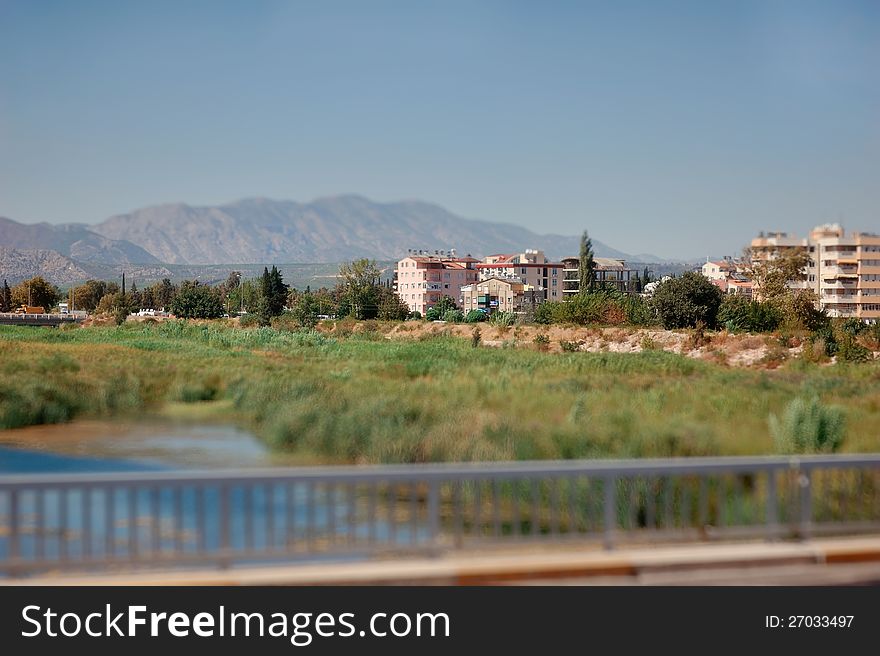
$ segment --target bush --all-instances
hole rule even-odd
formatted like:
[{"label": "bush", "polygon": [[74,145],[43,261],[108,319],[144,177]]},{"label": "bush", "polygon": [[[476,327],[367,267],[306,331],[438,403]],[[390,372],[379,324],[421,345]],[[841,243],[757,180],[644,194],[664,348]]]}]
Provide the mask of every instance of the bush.
[{"label": "bush", "polygon": [[447,322],[454,323],[458,323],[464,321],[465,317],[464,313],[460,310],[456,309],[451,309],[453,310],[448,310],[442,315],[442,319]]},{"label": "bush", "polygon": [[543,333],[539,333],[533,338],[533,342],[541,351],[546,350],[549,346],[550,340],[548,336]]},{"label": "bush", "polygon": [[194,318],[203,319],[212,319],[221,317],[223,313],[223,306],[218,291],[197,281],[184,281],[177,295],[171,303],[171,313],[178,317],[190,319]]},{"label": "bush", "polygon": [[816,453],[837,451],[843,445],[845,420],[843,412],[840,408],[822,405],[816,396],[808,400],[801,398],[796,398],[789,403],[781,419],[771,413],[769,419],[770,431],[778,451],[785,453]]},{"label": "bush", "polygon": [[255,327],[260,325],[261,319],[258,315],[251,313],[247,313],[249,314],[242,315],[239,320],[239,325],[244,328]]},{"label": "bush", "polygon": [[821,358],[823,355],[829,357],[836,355],[838,348],[838,344],[833,329],[829,324],[812,332],[808,339],[808,343],[812,346],[813,355],[817,358]]},{"label": "bush", "polygon": [[722,325],[730,332],[741,330],[752,332],[770,332],[778,328],[782,321],[782,315],[778,308],[769,303],[755,301],[739,294],[726,294],[719,307],[717,318],[717,322]]},{"label": "bush", "polygon": [[561,303],[548,301],[538,305],[534,312],[534,321],[538,324],[548,325],[555,322],[555,307]]},{"label": "bush", "polygon": [[470,323],[474,323],[486,321],[487,317],[486,313],[480,310],[470,310],[465,316],[465,322]]},{"label": "bush", "polygon": [[702,275],[694,272],[686,272],[680,277],[671,279],[660,284],[653,295],[651,301],[664,327],[668,329],[675,328],[695,327],[699,321],[709,328],[716,326],[718,311],[724,296],[719,288]]},{"label": "bush", "polygon": [[493,326],[506,328],[511,326],[514,324],[516,317],[513,312],[496,312],[490,316],[489,321]]},{"label": "bush", "polygon": [[408,319],[415,320],[420,320],[423,318],[421,312],[417,311],[413,311],[409,314]]}]

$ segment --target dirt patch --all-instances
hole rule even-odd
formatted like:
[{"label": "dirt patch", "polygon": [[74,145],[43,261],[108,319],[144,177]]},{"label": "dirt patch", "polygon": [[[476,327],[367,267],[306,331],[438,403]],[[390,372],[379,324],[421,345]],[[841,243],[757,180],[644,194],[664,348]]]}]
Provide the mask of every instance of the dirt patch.
[{"label": "dirt patch", "polygon": [[[773,336],[722,332],[706,332],[707,344],[694,347],[690,331],[616,326],[603,327],[591,326],[556,325],[545,326],[525,325],[503,328],[481,323],[482,345],[486,347],[507,347],[526,348],[554,353],[570,351],[589,352],[638,353],[644,351],[664,351],[735,367],[750,367],[773,368],[782,360],[799,357],[804,349],[800,339],[791,339],[789,347],[779,347]],[[475,324],[452,324],[440,322],[411,321],[394,325],[384,333],[387,339],[427,339],[441,335],[470,338]]]}]

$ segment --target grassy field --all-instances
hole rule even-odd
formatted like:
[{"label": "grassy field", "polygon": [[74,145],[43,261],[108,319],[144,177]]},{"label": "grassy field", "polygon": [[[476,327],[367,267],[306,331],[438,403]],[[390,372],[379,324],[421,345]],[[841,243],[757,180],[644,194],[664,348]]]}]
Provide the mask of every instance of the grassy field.
[{"label": "grassy field", "polygon": [[442,336],[390,340],[371,332],[335,338],[320,334],[169,322],[67,330],[0,327],[0,428],[159,411],[170,405],[190,404],[198,415],[248,426],[274,447],[296,453],[305,462],[407,462],[461,460],[676,456],[771,453],[774,449],[768,425],[770,414],[781,415],[794,399],[818,398],[823,405],[841,408],[845,421],[843,451],[880,451],[880,363],[821,366],[795,360],[771,371],[732,368],[656,350],[639,353],[546,353],[528,349],[472,347],[470,339]]}]

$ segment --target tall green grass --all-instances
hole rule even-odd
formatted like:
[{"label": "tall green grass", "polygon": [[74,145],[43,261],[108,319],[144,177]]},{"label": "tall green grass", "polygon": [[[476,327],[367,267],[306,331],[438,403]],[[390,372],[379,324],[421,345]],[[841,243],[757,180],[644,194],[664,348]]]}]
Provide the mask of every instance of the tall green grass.
[{"label": "tall green grass", "polygon": [[160,324],[66,330],[0,327],[0,428],[68,421],[77,417],[101,417],[149,412],[169,402],[200,403],[219,400],[217,418],[248,426],[276,448],[293,452],[312,462],[414,462],[448,460],[672,456],[767,453],[777,450],[767,422],[771,415],[781,416],[794,398],[814,398],[838,408],[846,419],[843,450],[877,450],[880,437],[880,366],[874,363],[825,367],[799,362],[772,371],[736,370],[656,350],[633,354],[599,353],[548,353],[526,349],[473,348],[469,338],[437,337],[419,340],[387,340],[376,331],[332,339],[314,331],[296,332],[266,328],[242,329],[215,323],[169,322]]}]

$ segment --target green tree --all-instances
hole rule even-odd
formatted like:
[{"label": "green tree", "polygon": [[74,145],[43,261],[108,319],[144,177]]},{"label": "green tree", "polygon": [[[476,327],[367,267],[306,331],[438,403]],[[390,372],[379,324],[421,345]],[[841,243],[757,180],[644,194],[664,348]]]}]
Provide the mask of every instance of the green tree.
[{"label": "green tree", "polygon": [[393,321],[405,321],[409,314],[409,307],[399,296],[388,287],[383,286],[379,288],[378,319]]},{"label": "green tree", "polygon": [[15,308],[24,305],[37,306],[41,306],[48,312],[51,308],[55,306],[62,297],[60,290],[40,276],[36,276],[19,284],[12,288],[11,293],[12,303]]},{"label": "green tree", "polygon": [[128,294],[130,298],[132,306],[137,309],[144,307],[146,307],[142,305],[142,292],[138,290],[136,283],[132,281],[130,290]]},{"label": "green tree", "polygon": [[290,313],[298,325],[305,328],[310,328],[316,325],[320,311],[320,306],[318,298],[310,292],[306,292],[301,294],[297,294],[296,298],[291,307]]},{"label": "green tree", "polygon": [[183,281],[178,292],[171,304],[171,313],[178,317],[185,318],[212,319],[221,317],[223,313],[223,307],[219,292],[215,289],[195,281]]},{"label": "green tree", "polygon": [[345,309],[345,313],[358,319],[373,319],[378,315],[380,295],[380,277],[381,273],[374,260],[363,258],[342,265],[339,270],[339,277],[343,280],[339,286],[340,296],[340,315]]},{"label": "green tree", "polygon": [[0,289],[0,312],[10,312],[12,309],[12,295],[11,290],[6,280],[4,278],[2,289]]},{"label": "green tree", "polygon": [[106,294],[102,297],[94,310],[96,314],[113,316],[117,325],[121,325],[135,309],[131,296],[120,291],[114,291]]},{"label": "green tree", "polygon": [[759,299],[780,305],[793,293],[790,284],[806,280],[806,270],[810,261],[810,257],[806,250],[799,249],[788,252],[775,253],[773,257],[756,261],[752,260],[748,268],[748,273],[754,283],[755,294]]},{"label": "green tree", "polygon": [[168,311],[177,293],[177,287],[171,283],[170,279],[166,278],[151,287],[153,298],[156,306]]},{"label": "green tree", "polygon": [[288,294],[288,286],[283,283],[283,278],[275,265],[271,269],[265,268],[260,281],[260,299],[258,303],[258,311],[262,325],[268,325],[272,317],[280,316],[284,309]]},{"label": "green tree", "polygon": [[651,300],[664,328],[672,328],[695,327],[700,322],[708,328],[716,325],[717,315],[723,295],[719,288],[701,274],[689,271],[677,278],[659,284]]},{"label": "green tree", "polygon": [[84,310],[88,312],[94,312],[102,298],[107,294],[118,293],[119,287],[117,283],[108,283],[104,281],[90,279],[81,285],[73,287],[68,290],[68,301],[72,310]]},{"label": "green tree", "polygon": [[153,289],[152,287],[146,287],[141,294],[141,304],[144,309],[155,309],[157,305],[155,299]]},{"label": "green tree", "polygon": [[584,294],[589,291],[593,291],[595,287],[595,268],[596,268],[592,243],[587,231],[585,230],[581,237],[580,244],[579,267],[579,293]]}]

